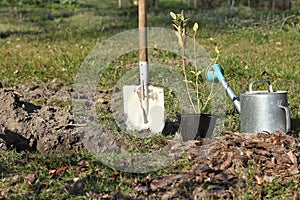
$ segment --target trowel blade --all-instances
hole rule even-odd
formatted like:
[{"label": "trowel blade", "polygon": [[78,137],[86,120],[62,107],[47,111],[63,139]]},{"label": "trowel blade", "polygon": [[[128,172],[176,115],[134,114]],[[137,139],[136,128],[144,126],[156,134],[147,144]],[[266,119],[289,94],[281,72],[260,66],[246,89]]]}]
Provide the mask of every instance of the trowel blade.
[{"label": "trowel blade", "polygon": [[129,130],[136,130],[138,131],[148,129],[153,133],[157,133],[162,132],[165,124],[164,101],[164,95],[163,88],[154,87],[152,86],[148,86],[148,113],[146,117],[144,114],[144,108],[142,107],[142,103],[141,99],[142,97],[141,90],[141,86],[135,85],[125,85],[123,88],[124,105],[124,109],[125,119],[126,125]]}]

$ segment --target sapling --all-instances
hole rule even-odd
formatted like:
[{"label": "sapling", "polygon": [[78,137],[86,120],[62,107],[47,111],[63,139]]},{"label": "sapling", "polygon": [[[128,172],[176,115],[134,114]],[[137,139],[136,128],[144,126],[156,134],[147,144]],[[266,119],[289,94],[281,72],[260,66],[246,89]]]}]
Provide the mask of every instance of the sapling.
[{"label": "sapling", "polygon": [[[190,72],[195,75],[195,83],[194,81],[196,97],[197,101],[197,106],[193,101],[192,96],[190,92],[189,85],[192,81],[188,79],[187,71],[186,56],[185,54],[186,48],[187,29],[189,20],[188,18],[185,18],[183,11],[181,13],[177,14],[170,12],[170,16],[172,17],[173,26],[175,29],[175,33],[178,38],[178,42],[181,48],[181,54],[182,70],[184,78],[185,85],[187,92],[189,100],[195,113],[201,113],[207,106],[213,95],[212,94],[212,87],[206,101],[204,103],[201,99],[200,88],[202,88],[203,87],[199,81],[200,76],[201,72],[197,67],[197,56],[196,45],[197,43],[196,38],[199,28],[199,26],[197,22],[193,24],[193,38],[194,66],[194,70]],[[217,57],[215,60],[216,63],[218,59],[219,52],[215,51],[217,52]]]},{"label": "sapling", "polygon": [[182,69],[184,77],[186,89],[188,94],[189,100],[192,106],[194,111],[197,112],[197,110],[192,100],[189,88],[189,83],[187,75],[186,65],[185,54],[186,43],[187,31],[187,27],[189,19],[187,19],[184,17],[183,10],[180,14],[176,14],[172,12],[170,12],[170,14],[173,19],[173,25],[176,31],[175,33],[178,38],[178,42],[181,48],[181,51]]}]

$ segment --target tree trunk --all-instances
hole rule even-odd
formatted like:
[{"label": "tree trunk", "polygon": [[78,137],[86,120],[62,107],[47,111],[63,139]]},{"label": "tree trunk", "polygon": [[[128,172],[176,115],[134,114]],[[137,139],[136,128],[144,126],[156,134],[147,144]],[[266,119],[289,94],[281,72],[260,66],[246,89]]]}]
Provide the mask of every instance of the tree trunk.
[{"label": "tree trunk", "polygon": [[153,0],[155,2],[153,2],[155,10],[156,9],[158,9],[158,1],[160,0]]},{"label": "tree trunk", "polygon": [[191,5],[191,0],[187,0],[187,6],[190,7]]},{"label": "tree trunk", "polygon": [[197,2],[198,4],[197,0],[194,0],[194,8],[197,8],[198,7]]},{"label": "tree trunk", "polygon": [[211,8],[213,1],[209,0],[201,0],[201,7],[204,8]]},{"label": "tree trunk", "polygon": [[235,0],[230,0],[229,3],[229,7],[232,8],[235,6]]},{"label": "tree trunk", "polygon": [[276,0],[272,0],[272,11],[274,11],[275,10]]},{"label": "tree trunk", "polygon": [[118,0],[118,8],[122,8],[123,6],[123,0]]}]

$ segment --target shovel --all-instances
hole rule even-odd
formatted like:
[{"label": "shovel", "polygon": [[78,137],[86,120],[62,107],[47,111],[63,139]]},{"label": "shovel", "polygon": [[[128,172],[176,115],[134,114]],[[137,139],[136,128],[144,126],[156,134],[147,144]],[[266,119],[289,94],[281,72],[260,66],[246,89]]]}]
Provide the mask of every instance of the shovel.
[{"label": "shovel", "polygon": [[149,69],[148,65],[147,44],[147,25],[146,0],[139,0],[138,6],[139,18],[139,63],[140,81],[140,85],[125,85],[123,88],[124,108],[125,120],[127,129],[140,131],[143,130],[149,130],[153,133],[158,133],[162,131],[164,127],[165,123],[164,110],[164,95],[163,88],[154,87],[150,85],[149,80]]}]

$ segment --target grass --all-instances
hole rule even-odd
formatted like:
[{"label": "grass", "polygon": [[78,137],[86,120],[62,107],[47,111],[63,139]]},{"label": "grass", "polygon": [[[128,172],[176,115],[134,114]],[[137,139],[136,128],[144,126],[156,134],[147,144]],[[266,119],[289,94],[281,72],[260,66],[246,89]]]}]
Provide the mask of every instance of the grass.
[{"label": "grass", "polygon": [[[136,8],[132,7],[117,9],[112,1],[105,1],[87,0],[75,5],[67,5],[47,4],[42,7],[33,5],[10,6],[0,7],[0,81],[5,87],[30,81],[39,82],[50,82],[55,79],[63,82],[67,85],[71,85],[77,72],[85,58],[94,48],[96,44],[117,33],[137,27],[137,21]],[[283,14],[279,12],[257,11],[242,7],[234,10],[225,9],[199,10],[184,7],[179,1],[173,1],[161,0],[159,10],[149,9],[148,25],[171,28],[170,24],[169,11],[179,11],[184,8],[191,21],[198,21],[200,25],[200,32],[198,42],[204,46],[213,58],[215,45],[221,46],[220,64],[224,67],[226,78],[237,93],[247,90],[248,84],[252,81],[259,79],[269,79],[273,82],[275,89],[288,91],[289,104],[293,120],[300,120],[300,69],[299,65],[300,49],[299,43],[300,34],[299,11],[290,11]],[[90,194],[109,195],[121,198],[129,198],[136,195],[135,186],[139,181],[147,179],[148,174],[131,174],[116,171],[103,165],[87,153],[79,153],[75,156],[63,155],[49,155],[34,153],[9,151],[1,153],[0,157],[1,181],[0,185],[2,196],[7,196],[13,199],[84,199]],[[252,190],[258,191],[262,189],[267,197],[275,197],[285,193],[292,193],[298,182],[286,183],[283,191],[282,184],[271,184],[261,188],[253,188],[253,183],[249,182],[247,186],[247,195],[249,199],[256,197]],[[226,128],[232,130],[239,130],[239,116],[235,113],[232,103],[228,100],[227,104]],[[169,168],[149,174],[154,177],[188,168],[189,164],[186,158],[181,158]],[[78,192],[71,194],[65,191],[65,186],[74,183],[74,178],[86,179],[85,184]],[[105,78],[111,82],[105,82],[104,89],[110,89],[121,73],[112,66]],[[137,61],[136,54],[132,53],[121,57],[116,64],[124,66]],[[167,60],[175,64],[177,58],[165,52],[154,51],[156,59]],[[36,172],[37,179],[32,185],[23,181],[25,176]],[[68,165],[68,168],[56,176],[49,175],[49,171],[63,167]],[[151,140],[134,142],[147,147],[153,147]],[[248,176],[254,176],[257,172],[249,170]],[[106,120],[108,116],[100,116]],[[293,15],[298,17],[286,18]],[[167,108],[173,107],[168,104]]]},{"label": "grass", "polygon": [[[4,174],[2,171],[2,185],[1,183],[2,192],[6,192],[10,198],[19,198],[23,196],[24,199],[31,198],[54,199],[58,198],[63,199],[67,199],[71,197],[65,190],[66,185],[72,183],[74,178],[83,178],[88,179],[87,183],[82,189],[85,191],[91,191],[96,190],[104,192],[108,192],[117,190],[117,187],[121,186],[114,180],[123,176],[123,175],[115,171],[104,166],[87,154],[78,154],[75,158],[74,156],[58,155],[29,154],[26,152],[21,153],[13,152],[3,153],[1,158],[6,158],[10,160],[6,160],[2,159],[1,168],[6,170]],[[22,178],[31,173],[36,173],[36,180],[33,185],[26,183]],[[58,169],[64,166],[68,166],[69,168],[54,176],[48,173],[52,170]],[[131,179],[130,175],[127,177],[123,177],[122,184],[127,185],[127,189],[132,187]],[[84,197],[85,193],[79,191],[82,194],[75,197],[80,199]],[[10,180],[14,173],[18,173],[18,176],[13,178],[13,181]],[[86,162],[90,166],[84,166]],[[39,192],[45,190],[46,188],[47,192]],[[11,187],[16,185],[19,187]],[[76,196],[77,191],[74,191]],[[80,163],[84,163],[81,166]]]},{"label": "grass", "polygon": [[[136,184],[144,180],[146,176],[157,177],[172,171],[167,169],[148,174],[134,174],[117,171],[105,166],[88,153],[79,153],[76,155],[46,154],[10,151],[12,152],[2,152],[0,170],[1,168],[1,195],[14,199],[71,199],[85,199],[88,194],[93,195],[97,194],[100,196],[104,194],[109,197],[128,198],[133,197],[137,194],[134,190]],[[66,190],[67,186],[73,183],[76,177],[86,181],[84,185],[79,191],[73,191],[69,194]],[[178,161],[177,171],[182,170],[187,165],[186,158]],[[29,183],[23,180],[30,174],[35,174],[35,182]],[[51,172],[66,166],[69,167],[56,174]],[[177,170],[172,170],[173,174]]]}]

